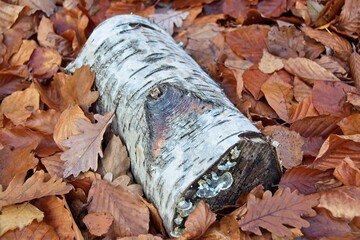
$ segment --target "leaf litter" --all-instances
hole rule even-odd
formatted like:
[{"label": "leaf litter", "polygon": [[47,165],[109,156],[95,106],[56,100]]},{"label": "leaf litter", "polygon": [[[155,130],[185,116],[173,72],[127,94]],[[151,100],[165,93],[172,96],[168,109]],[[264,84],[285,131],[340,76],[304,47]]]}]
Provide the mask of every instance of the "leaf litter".
[{"label": "leaf litter", "polygon": [[[8,225],[1,224],[1,239],[14,239],[20,235],[24,238],[69,239],[92,239],[97,236],[113,239],[163,239],[167,237],[156,208],[142,197],[141,186],[133,183],[126,147],[119,138],[103,141],[104,133],[114,114],[97,115],[92,107],[99,95],[93,88],[95,74],[85,65],[72,75],[62,72],[66,65],[76,57],[94,27],[110,16],[134,13],[151,19],[168,31],[200,65],[212,75],[235,105],[262,130],[280,143],[278,153],[283,162],[284,173],[276,190],[264,192],[261,187],[255,188],[247,195],[241,196],[229,212],[214,214],[202,200],[187,219],[182,239],[260,239],[256,236],[277,239],[282,236],[312,238],[340,238],[355,239],[359,237],[360,166],[359,123],[360,119],[359,30],[359,5],[356,0],[294,1],[277,0],[267,1],[234,0],[216,1],[211,0],[195,1],[165,0],[155,1],[52,1],[0,1],[0,170],[0,207]],[[98,162],[107,143],[103,162]],[[22,218],[13,218],[20,209]],[[100,221],[102,225],[93,224]]]}]

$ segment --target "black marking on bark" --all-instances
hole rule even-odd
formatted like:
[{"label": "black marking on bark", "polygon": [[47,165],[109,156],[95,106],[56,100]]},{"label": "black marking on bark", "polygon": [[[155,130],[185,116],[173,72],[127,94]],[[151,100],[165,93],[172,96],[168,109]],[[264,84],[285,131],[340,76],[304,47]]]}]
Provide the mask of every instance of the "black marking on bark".
[{"label": "black marking on bark", "polygon": [[142,67],[133,72],[129,77],[130,78],[131,78],[138,73],[143,70],[145,69],[150,65],[146,65]]},{"label": "black marking on bark", "polygon": [[164,53],[153,53],[145,57],[145,60],[144,58],[143,62],[148,63],[154,63],[158,61],[163,59],[164,57]]},{"label": "black marking on bark", "polygon": [[143,28],[152,29],[150,30],[156,31],[158,32],[159,30],[152,27],[148,25],[141,23],[136,22],[134,23],[129,23],[129,26],[133,28],[133,29],[137,29],[143,27]]},{"label": "black marking on bark", "polygon": [[173,70],[177,69],[176,67],[169,65],[163,65],[153,70],[148,74],[144,77],[147,78],[156,73],[163,71]]}]

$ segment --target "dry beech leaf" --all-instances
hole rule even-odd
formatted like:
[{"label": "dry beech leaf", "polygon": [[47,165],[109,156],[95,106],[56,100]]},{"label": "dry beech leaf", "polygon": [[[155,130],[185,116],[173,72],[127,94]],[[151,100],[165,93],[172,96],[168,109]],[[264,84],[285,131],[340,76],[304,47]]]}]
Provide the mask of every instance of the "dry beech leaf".
[{"label": "dry beech leaf", "polygon": [[334,217],[338,218],[342,218],[347,220],[351,220],[355,217],[360,217],[360,203],[359,205],[360,197],[360,188],[353,186],[343,186],[318,193],[320,194],[320,202],[318,206],[325,208],[331,212]]},{"label": "dry beech leaf", "polygon": [[321,66],[329,71],[334,74],[339,74],[343,76],[344,76],[348,73],[347,72],[344,68],[343,65],[341,65],[338,59],[332,56],[326,55],[321,55],[321,57],[322,58],[313,60],[318,63]]},{"label": "dry beech leaf", "polygon": [[340,127],[344,135],[360,134],[360,113],[356,113],[342,119],[338,124]]},{"label": "dry beech leaf", "polygon": [[351,103],[349,104],[353,105],[356,110],[360,110],[360,94],[356,93],[348,93],[347,96],[347,101],[345,102]]},{"label": "dry beech leaf", "polygon": [[32,223],[21,230],[15,229],[17,230],[10,231],[3,235],[1,239],[4,240],[25,239],[54,239],[59,239],[59,237],[56,233],[54,229],[49,225],[44,222],[40,222],[34,221]]},{"label": "dry beech leaf", "polygon": [[40,10],[44,12],[48,17],[54,12],[56,5],[55,6],[56,0],[20,0],[19,3],[21,5],[25,5],[29,7],[35,12],[36,10]]},{"label": "dry beech leaf", "polygon": [[315,26],[321,26],[331,22],[340,12],[345,0],[335,0],[331,1],[327,1],[324,7],[320,13],[318,19],[316,19],[315,24]]},{"label": "dry beech leaf", "polygon": [[360,170],[355,164],[349,157],[345,157],[335,169],[333,175],[339,180],[346,186],[355,186],[360,187]]},{"label": "dry beech leaf", "polygon": [[316,1],[314,0],[307,0],[307,4],[310,17],[313,23],[314,22],[315,22],[319,16],[321,10],[325,7]]},{"label": "dry beech leaf", "polygon": [[41,162],[45,167],[49,174],[53,177],[62,178],[64,169],[64,161],[62,161],[60,157],[61,155],[61,153],[57,153],[55,154],[47,157],[41,158]]},{"label": "dry beech leaf", "polygon": [[261,87],[263,84],[271,75],[263,73],[263,72],[259,70],[259,64],[255,64],[249,68],[245,70],[242,76],[245,88],[249,91],[256,100],[259,100],[263,95],[262,90],[261,92]]},{"label": "dry beech leaf", "polygon": [[224,216],[221,220],[214,223],[205,233],[200,239],[201,240],[224,240],[241,239],[240,236],[240,232],[237,221],[234,216]]},{"label": "dry beech leaf", "polygon": [[13,55],[10,59],[10,61],[9,61],[11,65],[22,65],[26,63],[30,58],[30,57],[35,49],[38,45],[37,44],[34,40],[23,40],[22,44],[18,52]]},{"label": "dry beech leaf", "polygon": [[1,1],[0,2],[0,34],[2,34],[5,30],[10,28],[12,25],[17,19],[19,14],[22,10],[25,7],[21,6],[18,6],[6,3],[7,2]]},{"label": "dry beech leaf", "polygon": [[357,91],[355,90],[357,89],[342,82],[334,82],[316,81],[314,85],[312,93],[312,102],[316,110],[322,115],[342,116],[347,115],[351,112],[351,105],[346,102],[346,93]]},{"label": "dry beech leaf", "polygon": [[346,0],[342,9],[339,17],[338,26],[340,30],[344,30],[347,34],[352,35],[359,37],[360,33],[360,27],[359,6],[359,2],[356,0]]},{"label": "dry beech leaf", "polygon": [[130,168],[130,158],[128,157],[128,153],[126,147],[122,142],[118,136],[113,135],[110,140],[104,151],[104,157],[102,158],[100,171],[104,174],[108,172],[111,172],[114,179],[122,175],[126,175],[129,172]]},{"label": "dry beech leaf", "polygon": [[287,236],[291,236],[292,232],[284,224],[298,228],[304,227],[308,227],[309,223],[301,217],[308,215],[309,216],[315,216],[316,212],[311,208],[318,204],[318,196],[305,196],[295,191],[291,192],[289,188],[284,189],[278,189],[272,197],[271,191],[266,191],[262,197],[262,199],[258,198],[251,194],[247,203],[247,208],[248,210],[244,217],[239,220],[239,226],[244,231],[249,231],[254,233],[257,235],[262,235],[260,227],[266,229],[272,233],[280,237]]},{"label": "dry beech leaf", "polygon": [[31,84],[29,82],[25,81],[29,74],[27,67],[25,65],[21,65],[19,66],[13,66],[6,68],[2,68],[0,71],[0,98],[1,100],[8,95],[9,95],[14,92],[17,91],[21,90],[29,86]]},{"label": "dry beech leaf", "polygon": [[360,165],[360,153],[359,155],[360,147],[360,134],[348,135],[339,135],[331,134],[326,140],[322,146],[318,155],[312,165],[314,167],[321,170],[333,169],[346,157],[350,157],[355,164],[359,169]]},{"label": "dry beech leaf", "polygon": [[292,104],[293,93],[292,90],[292,85],[287,83],[283,82],[279,75],[277,73],[273,73],[269,79],[261,86],[261,90],[264,94],[266,99],[269,104],[274,110],[278,115],[279,117],[285,121],[289,121],[290,111]]},{"label": "dry beech leaf", "polygon": [[288,169],[282,177],[279,184],[279,188],[289,188],[293,191],[298,190],[301,194],[307,195],[318,191],[318,186],[322,183],[332,181],[334,178],[331,171],[322,171],[317,169],[313,169],[305,166],[299,166]]},{"label": "dry beech leaf", "polygon": [[315,157],[317,156],[322,145],[325,140],[321,137],[309,137],[307,138],[302,138],[304,139],[303,152],[305,158],[308,157]]},{"label": "dry beech leaf", "polygon": [[89,204],[88,209],[89,213],[97,212],[98,213],[106,212],[111,214],[114,218],[114,230],[118,237],[123,237],[148,233],[149,221],[149,211],[139,197],[134,195],[125,188],[119,186],[115,188],[109,183],[107,181],[96,178],[93,182],[88,195],[88,200]]},{"label": "dry beech leaf", "polygon": [[306,228],[302,228],[301,231],[307,239],[340,239],[338,238],[345,239],[356,239],[354,238],[345,238],[349,235],[352,235],[353,231],[350,227],[347,221],[342,220],[338,218],[334,218],[329,211],[323,208],[318,207],[316,208],[317,214],[315,217],[307,218],[305,219],[310,222],[310,226]]},{"label": "dry beech leaf", "polygon": [[40,97],[39,92],[34,88],[29,87],[23,91],[17,91],[6,97],[2,102],[0,106],[0,113],[2,113],[8,118],[16,125],[24,123],[31,115],[33,111],[39,109]]},{"label": "dry beech leaf", "polygon": [[172,2],[172,6],[173,8],[178,9],[189,7],[193,8],[194,7],[199,6],[203,4],[209,4],[215,1],[213,0],[200,0],[196,1],[190,0],[175,0],[173,1]]},{"label": "dry beech leaf", "polygon": [[52,177],[50,178],[44,171],[40,170],[41,171],[36,171],[33,175],[24,182],[25,176],[20,174],[16,174],[5,191],[0,191],[0,208],[9,205],[43,197],[45,196],[54,195],[65,194],[69,192],[72,188],[72,186],[68,185],[60,179]]},{"label": "dry beech leaf", "polygon": [[143,196],[143,192],[142,187],[140,184],[130,184],[132,183],[131,178],[127,175],[121,175],[112,181],[111,184],[116,187],[119,186],[121,186],[125,188],[134,194],[134,195]]},{"label": "dry beech leaf", "polygon": [[312,96],[307,96],[309,97],[304,98],[294,109],[291,113],[290,122],[294,122],[298,120],[305,119],[303,118],[317,116],[319,115],[318,111],[314,108],[314,106],[312,102]]},{"label": "dry beech leaf", "polygon": [[340,81],[337,77],[327,70],[319,65],[319,64],[311,60],[306,58],[302,58],[298,57],[299,58],[292,58],[285,60],[283,60],[284,66],[286,71],[305,80],[309,80],[330,81]]},{"label": "dry beech leaf", "polygon": [[263,49],[263,55],[259,63],[259,70],[260,70],[265,73],[270,74],[283,68],[284,67],[283,63],[281,59],[272,55],[265,49]]},{"label": "dry beech leaf", "polygon": [[267,36],[270,29],[268,26],[262,25],[251,25],[249,26],[242,26],[230,32],[225,33],[225,39],[227,43],[230,47],[237,55],[253,62],[258,63],[262,57],[263,49],[267,49]]},{"label": "dry beech leaf", "polygon": [[103,154],[101,146],[103,135],[107,127],[112,121],[114,114],[110,112],[108,112],[103,115],[95,114],[94,117],[98,123],[93,124],[86,121],[82,119],[75,120],[75,122],[82,132],[82,133],[78,135],[72,136],[68,139],[62,142],[63,146],[70,148],[61,155],[61,160],[65,161],[64,166],[64,171],[63,176],[67,177],[71,175],[78,176],[80,172],[85,172],[90,169],[96,170],[98,165],[98,155],[103,158]]},{"label": "dry beech leaf", "polygon": [[247,13],[250,9],[251,5],[255,5],[258,3],[254,1],[242,0],[225,0],[222,6],[222,9],[223,13],[228,15],[234,18],[238,19],[245,18],[247,17]]},{"label": "dry beech leaf", "polygon": [[32,151],[36,148],[37,144],[36,142],[28,146],[19,148],[16,148],[12,150],[9,146],[5,146],[4,148],[0,150],[0,174],[1,176],[0,181],[0,185],[5,189],[11,181],[16,174],[20,174],[25,175],[27,171],[36,167],[38,163],[38,159],[34,157],[34,152]]},{"label": "dry beech leaf", "polygon": [[33,76],[39,78],[44,79],[52,77],[57,71],[58,70],[62,60],[61,55],[55,50],[49,48],[37,47],[33,52],[28,63],[28,67],[32,70]]},{"label": "dry beech leaf", "polygon": [[216,214],[212,212],[203,199],[202,199],[191,213],[187,219],[185,223],[185,230],[179,238],[181,240],[193,239],[197,239],[203,235],[210,226],[211,225],[215,222],[216,218]]},{"label": "dry beech leaf", "polygon": [[109,230],[112,224],[114,219],[112,215],[109,213],[89,213],[83,218],[83,222],[84,222],[87,228],[92,235],[99,236],[99,237],[106,234]]},{"label": "dry beech leaf", "polygon": [[164,227],[162,219],[156,207],[152,204],[148,202],[143,198],[141,198],[143,202],[148,208],[149,209],[151,222],[158,231],[162,233],[160,234],[166,235],[166,231]]},{"label": "dry beech leaf", "polygon": [[355,50],[351,55],[349,59],[349,64],[351,72],[352,77],[354,81],[354,85],[359,91],[360,89],[360,56]]},{"label": "dry beech leaf", "polygon": [[75,106],[70,106],[62,112],[54,128],[53,138],[56,143],[62,150],[66,150],[66,148],[63,144],[63,141],[67,139],[72,136],[82,133],[81,129],[74,123],[80,119],[90,123],[90,120],[86,117],[84,113],[78,105],[73,105]]},{"label": "dry beech leaf", "polygon": [[35,131],[42,132],[40,133],[47,134],[53,134],[55,126],[57,123],[59,119],[60,115],[60,113],[53,109],[50,109],[46,111],[41,110],[37,110],[33,112],[32,113],[25,123],[25,126]]},{"label": "dry beech leaf", "polygon": [[53,24],[50,19],[49,19],[44,16],[43,16],[40,21],[38,28],[37,39],[40,45],[40,46],[45,47],[51,47],[49,48],[55,47],[55,42],[50,42],[50,40],[48,36],[50,33],[54,33],[54,28]]},{"label": "dry beech leaf", "polygon": [[173,34],[174,30],[174,25],[177,27],[181,27],[183,23],[183,22],[187,17],[189,14],[189,12],[176,11],[171,9],[164,13],[158,13],[150,15],[149,14],[149,19],[157,24],[161,27],[167,32],[171,35]]},{"label": "dry beech leaf", "polygon": [[27,202],[25,202],[25,203],[17,205],[13,205],[7,206],[1,209],[0,220],[1,223],[0,228],[0,236],[1,236],[8,231],[17,229],[21,230],[28,225],[34,220],[41,222],[44,216],[44,213],[37,208],[31,204]]},{"label": "dry beech leaf", "polygon": [[276,150],[278,156],[280,161],[281,161],[281,165],[287,169],[297,166],[301,164],[303,155],[302,148],[304,141],[300,135],[294,131],[292,131],[285,127],[281,126],[268,126],[261,130],[266,135],[270,136],[272,140],[274,140],[280,143]]},{"label": "dry beech leaf", "polygon": [[336,54],[336,55],[345,60],[347,60],[350,55],[352,51],[352,48],[350,44],[347,40],[332,32],[332,33],[325,31],[316,30],[312,28],[308,27],[303,27],[302,30],[308,37],[312,38],[326,46],[332,49]]},{"label": "dry beech leaf", "polygon": [[261,13],[263,16],[268,17],[278,17],[284,12],[285,12],[287,5],[287,1],[285,0],[273,0],[271,1],[262,1],[258,4],[257,8]]},{"label": "dry beech leaf", "polygon": [[93,102],[94,103],[97,99],[100,94],[96,91],[91,91],[91,88],[94,82],[95,74],[94,72],[90,71],[90,66],[86,65],[78,69],[76,69],[73,75],[67,75],[63,73],[59,73],[55,75],[55,79],[59,80],[60,89],[60,93],[62,97],[62,101],[63,101],[66,107],[70,105],[75,104],[79,105],[83,110],[87,111]]},{"label": "dry beech leaf", "polygon": [[43,221],[53,227],[58,236],[62,239],[74,239],[75,235],[73,227],[74,221],[70,211],[66,208],[65,203],[66,200],[63,200],[53,195],[49,196],[43,197],[34,201],[33,204],[45,214]]},{"label": "dry beech leaf", "polygon": [[163,238],[156,236],[155,236],[151,234],[141,234],[137,236],[125,237],[115,239],[117,240],[163,240]]}]

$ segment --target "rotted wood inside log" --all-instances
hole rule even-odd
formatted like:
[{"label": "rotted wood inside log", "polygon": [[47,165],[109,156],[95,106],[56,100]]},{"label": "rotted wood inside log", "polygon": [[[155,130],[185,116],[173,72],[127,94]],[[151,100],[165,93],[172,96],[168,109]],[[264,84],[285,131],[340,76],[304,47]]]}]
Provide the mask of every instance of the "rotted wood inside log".
[{"label": "rotted wood inside log", "polygon": [[184,222],[199,200],[204,198],[213,210],[225,205],[233,204],[239,195],[260,184],[268,188],[279,181],[281,174],[281,168],[274,149],[270,142],[226,97],[222,90],[168,34],[155,24],[135,15],[121,15],[106,20],[94,30],[76,60],[69,65],[66,70],[72,72],[83,65],[89,64],[95,75],[95,80],[100,96],[97,106],[98,112],[114,111],[116,116],[110,129],[124,139],[131,161],[131,168],[136,181],[142,185],[146,196],[157,208],[163,220],[166,230],[173,236],[178,236],[183,230]]}]

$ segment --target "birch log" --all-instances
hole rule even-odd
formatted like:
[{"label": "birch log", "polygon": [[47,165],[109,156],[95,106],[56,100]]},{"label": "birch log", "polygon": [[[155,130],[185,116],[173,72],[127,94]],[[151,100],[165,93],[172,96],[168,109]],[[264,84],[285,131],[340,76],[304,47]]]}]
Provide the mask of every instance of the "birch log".
[{"label": "birch log", "polygon": [[134,15],[122,15],[108,19],[94,30],[78,57],[66,69],[71,72],[83,65],[89,64],[96,75],[96,83],[100,96],[97,106],[98,112],[115,111],[116,117],[112,125],[112,131],[124,139],[131,161],[131,168],[136,181],[142,185],[146,196],[158,209],[167,231],[173,236],[179,235],[183,229],[185,219],[200,199],[205,199],[213,210],[227,204],[233,204],[241,193],[245,192],[260,184],[268,188],[281,177],[281,168],[272,145],[244,115],[240,113],[226,97],[221,89],[175,41],[161,28],[145,19]]}]

